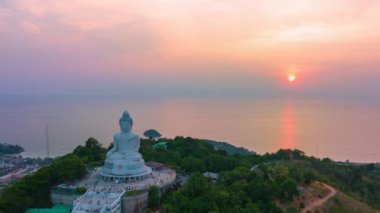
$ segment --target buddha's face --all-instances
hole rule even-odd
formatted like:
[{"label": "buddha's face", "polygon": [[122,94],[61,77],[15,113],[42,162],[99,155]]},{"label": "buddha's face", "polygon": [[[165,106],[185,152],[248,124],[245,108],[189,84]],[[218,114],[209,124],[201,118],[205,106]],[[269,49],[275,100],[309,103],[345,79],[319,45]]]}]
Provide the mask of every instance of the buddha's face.
[{"label": "buddha's face", "polygon": [[122,132],[130,132],[132,127],[131,123],[127,121],[124,121],[120,122],[120,128]]}]

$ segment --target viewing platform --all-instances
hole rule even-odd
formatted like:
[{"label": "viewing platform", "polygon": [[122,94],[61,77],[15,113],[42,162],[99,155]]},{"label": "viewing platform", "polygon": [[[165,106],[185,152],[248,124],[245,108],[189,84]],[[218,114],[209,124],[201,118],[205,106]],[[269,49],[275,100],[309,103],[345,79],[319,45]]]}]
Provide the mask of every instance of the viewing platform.
[{"label": "viewing platform", "polygon": [[164,168],[158,171],[153,171],[143,179],[139,180],[131,180],[127,182],[118,182],[118,179],[114,179],[113,181],[100,179],[101,175],[96,171],[91,174],[88,178],[81,181],[76,184],[76,187],[84,187],[87,189],[86,193],[74,201],[74,208],[72,212],[80,213],[89,212],[99,213],[108,212],[121,212],[122,205],[121,207],[123,197],[129,192],[140,191],[148,191],[150,187],[155,186],[159,187],[161,189],[171,186],[176,180],[176,171],[166,168]]}]

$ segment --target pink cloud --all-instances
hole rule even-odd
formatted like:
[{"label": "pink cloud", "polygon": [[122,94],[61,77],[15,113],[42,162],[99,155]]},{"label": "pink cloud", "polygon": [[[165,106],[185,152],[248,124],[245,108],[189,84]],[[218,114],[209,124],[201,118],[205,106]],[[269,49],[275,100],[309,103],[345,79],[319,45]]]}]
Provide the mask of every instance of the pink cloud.
[{"label": "pink cloud", "polygon": [[[60,57],[52,66],[69,68],[56,71],[64,75],[67,70],[78,70],[84,78],[90,73],[100,77],[104,75],[127,75],[133,73],[156,74],[157,72],[168,75],[175,73],[192,75],[197,74],[202,75],[206,70],[210,73],[226,72],[279,77],[293,65],[312,75],[322,72],[330,67],[342,64],[369,64],[373,67],[380,65],[380,21],[380,1],[332,0],[289,0],[279,1],[275,0],[263,1],[198,0],[178,1],[158,0],[154,1],[146,0],[137,1],[113,0],[106,1],[100,0],[65,1],[57,0],[5,0],[0,7],[0,45],[5,46],[17,52],[19,57],[37,60],[35,54],[42,51],[47,55]],[[35,65],[38,69],[51,74],[51,69]],[[0,50],[0,54],[6,55],[7,50]]]}]

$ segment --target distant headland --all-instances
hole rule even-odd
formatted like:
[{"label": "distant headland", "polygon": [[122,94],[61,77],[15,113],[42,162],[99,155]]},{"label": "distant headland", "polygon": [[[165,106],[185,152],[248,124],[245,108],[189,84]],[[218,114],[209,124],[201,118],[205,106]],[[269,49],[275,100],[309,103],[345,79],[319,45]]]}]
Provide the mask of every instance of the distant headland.
[{"label": "distant headland", "polygon": [[13,145],[5,143],[0,143],[0,155],[9,154],[19,154],[25,151],[24,148],[19,145]]},{"label": "distant headland", "polygon": [[245,155],[256,154],[256,152],[252,151],[249,150],[243,147],[237,147],[233,145],[226,142],[221,142],[212,140],[204,139],[205,142],[211,145],[213,145],[214,149],[219,150],[223,150],[230,154],[236,154]]}]

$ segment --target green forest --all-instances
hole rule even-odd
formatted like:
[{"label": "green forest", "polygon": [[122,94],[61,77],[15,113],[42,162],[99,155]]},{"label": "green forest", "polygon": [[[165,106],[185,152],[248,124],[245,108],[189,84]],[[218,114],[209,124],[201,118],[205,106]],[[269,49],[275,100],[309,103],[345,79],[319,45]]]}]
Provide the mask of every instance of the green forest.
[{"label": "green forest", "polygon": [[[171,168],[176,170],[178,175],[189,177],[187,182],[183,187],[176,186],[162,196],[157,196],[155,188],[149,191],[152,196],[149,201],[149,206],[151,210],[159,209],[163,212],[229,212],[298,212],[303,208],[302,203],[300,206],[287,209],[280,208],[279,206],[290,202],[296,197],[300,195],[299,187],[309,185],[316,181],[328,183],[343,192],[375,208],[380,209],[380,183],[379,179],[380,171],[374,164],[360,165],[352,165],[340,164],[328,159],[319,159],[307,156],[301,150],[280,150],[275,153],[260,155],[252,153],[243,155],[218,149],[203,140],[186,137],[177,137],[173,139],[161,139],[160,141],[142,140],[140,150],[145,160],[161,162]],[[0,212],[24,212],[27,208],[46,207],[52,206],[49,194],[52,187],[63,182],[74,181],[84,177],[89,169],[102,165],[107,149],[100,144],[95,138],[89,138],[83,146],[79,146],[71,153],[55,159],[52,164],[41,169],[37,172],[18,181],[4,189],[0,197]],[[218,173],[220,178],[214,182],[202,175],[205,171]],[[163,148],[153,148],[154,144],[161,141],[167,142],[167,146]]]}]

